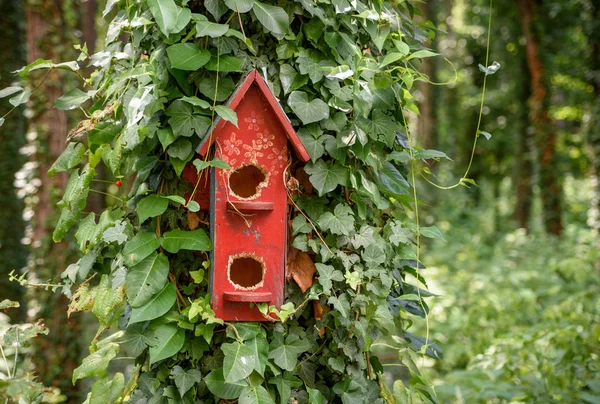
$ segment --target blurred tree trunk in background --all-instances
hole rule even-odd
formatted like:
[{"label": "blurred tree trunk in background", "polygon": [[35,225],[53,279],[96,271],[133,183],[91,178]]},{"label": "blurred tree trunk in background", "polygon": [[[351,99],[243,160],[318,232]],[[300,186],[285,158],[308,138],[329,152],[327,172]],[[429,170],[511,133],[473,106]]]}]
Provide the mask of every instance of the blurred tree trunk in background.
[{"label": "blurred tree trunk in background", "polygon": [[[63,172],[51,179],[46,172],[64,148],[69,125],[66,113],[53,108],[54,101],[64,93],[69,80],[61,71],[55,70],[49,72],[34,72],[29,76],[33,86],[43,83],[32,97],[33,115],[30,121],[29,131],[35,134],[37,150],[33,158],[37,165],[40,184],[37,193],[38,200],[34,207],[35,215],[33,221],[33,253],[31,274],[38,281],[56,280],[68,262],[72,262],[74,257],[67,240],[56,245],[52,240],[53,227],[57,219],[56,204],[66,185],[67,177]],[[71,382],[72,373],[79,363],[81,348],[79,323],[75,318],[67,319],[68,299],[61,295],[39,289],[32,292],[32,307],[40,311],[35,316],[43,318],[50,331],[49,337],[35,339],[33,361],[41,382],[47,385],[59,387],[69,398],[69,402],[78,402],[77,389]],[[32,62],[39,58],[50,59],[55,62],[75,59],[72,45],[74,17],[71,0],[26,0],[28,63]]]},{"label": "blurred tree trunk in background", "polygon": [[[586,28],[586,32],[589,43],[591,61],[587,81],[593,86],[593,98],[592,96],[588,141],[588,146],[591,164],[591,173],[595,181],[595,190],[593,198],[593,206],[591,206],[592,215],[590,224],[596,231],[596,236],[600,237],[600,5],[597,1],[592,3],[591,20]],[[596,263],[596,269],[600,272],[600,256]],[[600,238],[598,244],[600,249]]]},{"label": "blurred tree trunk in background", "polygon": [[[522,85],[518,90],[517,98],[520,105],[519,114],[518,118],[521,122],[520,129],[518,136],[517,155],[515,161],[515,167],[516,201],[514,211],[514,219],[517,221],[519,228],[523,228],[529,231],[530,227],[530,220],[532,203],[533,199],[532,184],[533,168],[532,131],[528,109],[526,108],[527,102],[531,95],[531,90],[524,79]],[[521,64],[523,73],[522,77],[528,77],[528,68],[526,58],[522,58]]]},{"label": "blurred tree trunk in background", "polygon": [[[14,322],[20,322],[25,319],[26,305],[23,299],[24,290],[15,282],[10,282],[8,274],[13,270],[19,271],[26,266],[28,249],[21,241],[24,236],[25,228],[23,217],[23,201],[17,197],[15,186],[15,174],[22,166],[26,158],[18,151],[25,143],[26,119],[23,113],[23,108],[18,108],[5,122],[0,130],[0,198],[0,257],[0,300],[7,298],[21,302],[21,310],[8,312]],[[0,88],[9,87],[17,78],[11,72],[20,68],[26,61],[24,28],[25,16],[22,2],[10,0],[0,0],[0,30],[3,34],[0,37]],[[0,105],[0,117],[8,112],[12,107],[5,97]]]},{"label": "blurred tree trunk in background", "polygon": [[[417,134],[419,145],[426,149],[433,149],[436,147],[435,130],[435,114],[434,107],[435,99],[433,95],[434,91],[433,85],[427,82],[418,82],[418,90],[421,95],[419,105],[420,115],[417,121]],[[435,78],[436,58],[423,58],[421,64],[420,71],[429,81],[436,82]],[[435,27],[437,24],[434,2],[426,2],[418,5],[424,21],[431,21]]]},{"label": "blurred tree trunk in background", "polygon": [[527,42],[526,47],[526,52],[530,78],[531,92],[529,103],[531,122],[535,132],[535,138],[539,151],[540,173],[540,188],[543,210],[543,220],[546,231],[551,234],[560,235],[563,229],[561,218],[561,197],[562,191],[559,179],[556,154],[557,133],[548,113],[549,100],[550,96],[547,86],[544,63],[540,51],[541,29],[543,21],[536,13],[536,5],[534,0],[520,0],[519,4],[524,35]]}]

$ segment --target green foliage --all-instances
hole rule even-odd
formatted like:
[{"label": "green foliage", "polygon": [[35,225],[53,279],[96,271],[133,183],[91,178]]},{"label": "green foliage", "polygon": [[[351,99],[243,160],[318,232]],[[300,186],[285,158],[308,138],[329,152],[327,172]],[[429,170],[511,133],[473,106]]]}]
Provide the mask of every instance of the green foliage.
[{"label": "green foliage", "polygon": [[[539,233],[525,235],[522,230],[505,232],[493,231],[481,218],[492,217],[488,202],[479,208],[471,208],[468,215],[464,216],[464,208],[469,202],[464,194],[444,202],[446,217],[441,219],[458,224],[447,231],[448,241],[441,246],[433,243],[428,254],[434,265],[428,268],[428,280],[439,285],[439,291],[444,297],[433,302],[432,309],[438,314],[432,317],[431,325],[435,338],[444,342],[446,357],[436,364],[431,375],[436,381],[436,390],[441,401],[477,403],[504,402],[544,403],[565,402],[596,403],[600,398],[600,374],[597,357],[600,347],[600,324],[598,320],[600,281],[593,265],[597,257],[596,236],[583,224],[572,223],[566,230],[563,239],[558,239]],[[580,190],[583,184],[580,180],[576,186]]]},{"label": "green foliage", "polygon": [[[62,213],[53,236],[59,242],[73,227],[84,258],[68,267],[62,277],[66,295],[79,283],[73,304],[79,310],[91,309],[102,325],[83,362],[73,375],[73,381],[98,376],[88,397],[91,404],[109,396],[118,402],[129,396],[132,402],[189,402],[239,399],[240,403],[332,402],[359,403],[407,402],[402,394],[433,403],[435,396],[406,352],[407,348],[438,358],[440,350],[430,341],[407,332],[415,316],[425,317],[429,309],[417,284],[427,285],[417,271],[422,267],[411,243],[421,236],[440,237],[439,230],[414,225],[412,186],[406,179],[408,168],[387,158],[392,153],[416,153],[405,141],[403,109],[417,110],[406,84],[421,77],[407,61],[435,55],[420,44],[426,37],[411,19],[417,10],[408,2],[377,1],[316,3],[304,0],[294,2],[149,0],[145,2],[109,1],[104,14],[118,10],[109,27],[104,51],[90,57],[96,70],[85,83],[87,91],[72,89],[57,102],[61,109],[77,108],[93,97],[87,139],[80,135],[59,159],[53,171],[72,171],[60,206]],[[304,294],[294,283],[286,287],[286,303],[278,308],[259,304],[259,310],[278,319],[263,324],[227,323],[215,318],[209,303],[206,252],[212,249],[206,225],[191,227],[186,214],[200,209],[187,195],[195,186],[179,178],[187,163],[201,170],[211,167],[230,168],[222,161],[193,160],[194,151],[218,116],[237,125],[237,115],[223,104],[245,72],[257,68],[277,96],[308,147],[312,161],[303,168],[309,180],[299,184],[304,195],[295,198],[296,236],[292,242],[316,263],[318,279]],[[392,394],[382,376],[383,368],[370,349],[381,335],[396,336],[402,354],[398,359],[409,367],[413,380],[395,384]],[[98,168],[101,164],[128,187],[121,188],[114,205],[100,215],[81,217]],[[128,382],[120,373],[109,375],[112,359],[135,357],[136,367]],[[40,61],[20,71],[70,67]],[[327,307],[322,316],[316,315],[313,307]]]}]

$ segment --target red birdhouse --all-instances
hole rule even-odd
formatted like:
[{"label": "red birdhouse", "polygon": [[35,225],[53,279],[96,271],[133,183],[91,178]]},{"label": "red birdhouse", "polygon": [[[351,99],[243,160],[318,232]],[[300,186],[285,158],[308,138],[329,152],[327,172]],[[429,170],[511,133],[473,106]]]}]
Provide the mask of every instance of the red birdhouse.
[{"label": "red birdhouse", "polygon": [[[212,168],[210,174],[210,225],[213,244],[211,275],[210,279],[212,307],[217,317],[225,320],[244,321],[264,321],[265,319],[256,307],[251,307],[250,303],[265,303],[279,307],[284,301],[284,290],[287,241],[287,195],[285,175],[293,152],[302,161],[307,162],[310,157],[277,100],[257,71],[252,71],[243,80],[226,105],[237,113],[238,126],[218,118],[197,151],[201,157],[212,151],[215,157],[223,160],[231,166],[232,170]],[[208,203],[200,192],[196,199],[204,209]]]}]

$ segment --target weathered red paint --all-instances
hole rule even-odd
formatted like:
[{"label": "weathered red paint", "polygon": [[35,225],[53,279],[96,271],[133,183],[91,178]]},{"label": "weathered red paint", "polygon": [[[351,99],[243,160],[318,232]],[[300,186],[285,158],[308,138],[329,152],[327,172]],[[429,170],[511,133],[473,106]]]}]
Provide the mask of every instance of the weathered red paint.
[{"label": "weathered red paint", "polygon": [[[256,307],[250,307],[250,303],[263,302],[280,307],[284,300],[284,291],[287,238],[287,194],[285,184],[285,172],[290,160],[289,144],[300,160],[307,161],[309,156],[284,112],[265,82],[257,71],[249,73],[232,96],[227,105],[238,113],[238,127],[227,121],[218,119],[197,152],[204,157],[214,145],[214,156],[227,162],[234,170],[211,169],[210,206],[211,237],[213,242],[211,277],[211,301],[216,317],[231,321],[266,321]],[[247,196],[249,184],[262,178],[266,178],[257,186],[258,193],[253,196]],[[242,171],[234,172],[252,164],[259,169],[249,168]],[[238,176],[230,181],[232,175]]]}]

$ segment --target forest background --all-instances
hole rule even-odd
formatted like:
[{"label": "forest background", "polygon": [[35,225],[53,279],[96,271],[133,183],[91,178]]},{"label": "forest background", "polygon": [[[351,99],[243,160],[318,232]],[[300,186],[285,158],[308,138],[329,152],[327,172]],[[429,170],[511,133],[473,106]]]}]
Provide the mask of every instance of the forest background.
[{"label": "forest background", "polygon": [[[418,82],[419,114],[410,115],[410,124],[421,148],[441,150],[450,158],[425,159],[430,173],[417,181],[424,225],[435,222],[445,238],[426,243],[424,252],[429,290],[435,294],[427,321],[432,337],[445,354],[442,360],[426,359],[422,370],[435,388],[440,402],[600,402],[600,303],[597,297],[600,290],[600,179],[600,6],[593,1],[529,0],[498,2],[494,5],[491,32],[490,58],[502,67],[487,79],[480,136],[477,131],[484,77],[478,65],[485,62],[489,1],[448,0],[419,3],[424,20],[432,21],[436,36],[428,45],[442,56],[423,59],[416,67],[434,83]],[[0,331],[10,324],[44,318],[51,332],[34,344],[28,357],[41,382],[57,388],[73,401],[86,386],[70,384],[71,374],[87,353],[87,343],[93,336],[83,315],[66,318],[67,300],[48,291],[24,289],[8,275],[28,270],[40,281],[54,278],[78,253],[67,241],[54,245],[49,236],[56,219],[56,206],[67,177],[44,175],[64,147],[66,133],[83,117],[50,108],[56,99],[73,85],[70,77],[54,70],[29,106],[17,109],[0,130],[0,258],[0,297],[21,301],[21,310],[0,314]],[[106,23],[101,15],[105,0],[16,1],[0,0],[0,89],[9,86],[16,78],[11,72],[40,57],[57,61],[76,59],[78,52],[73,45],[86,43],[90,55],[105,35]],[[455,184],[471,161],[471,152],[476,134],[478,139],[468,178],[474,181],[446,191],[432,184]],[[93,193],[88,205],[92,211],[101,211],[111,198]],[[97,188],[108,194],[116,192],[116,185],[108,182]],[[0,115],[12,108],[7,99],[1,99]],[[389,367],[390,379],[404,374]],[[415,327],[425,330],[425,321]]]}]

